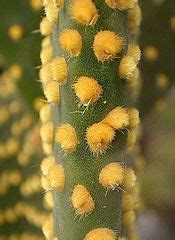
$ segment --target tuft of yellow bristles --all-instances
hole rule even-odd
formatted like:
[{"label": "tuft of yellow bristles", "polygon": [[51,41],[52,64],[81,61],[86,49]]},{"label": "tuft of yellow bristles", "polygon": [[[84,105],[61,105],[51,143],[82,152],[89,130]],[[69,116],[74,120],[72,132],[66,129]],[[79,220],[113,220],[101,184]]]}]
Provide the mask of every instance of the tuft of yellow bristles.
[{"label": "tuft of yellow bristles", "polygon": [[107,30],[105,31],[101,31],[96,34],[94,41],[93,47],[96,58],[97,56],[98,61],[112,60],[113,59],[121,52],[123,44],[123,40],[122,39],[119,35],[112,31]]},{"label": "tuft of yellow bristles", "polygon": [[77,97],[79,98],[80,102],[80,104],[87,106],[97,101],[100,97],[102,93],[102,88],[95,79],[94,79],[90,77],[85,76],[81,76],[81,77],[77,79],[77,81],[73,84],[73,88]]},{"label": "tuft of yellow bristles", "polygon": [[53,164],[49,169],[47,174],[47,178],[49,181],[52,188],[58,191],[59,191],[63,190],[65,183],[65,175],[63,167],[59,164]]},{"label": "tuft of yellow bristles", "polygon": [[72,204],[75,209],[76,214],[80,215],[84,215],[90,213],[94,208],[94,202],[90,194],[86,188],[82,185],[76,185],[73,190],[71,198]]},{"label": "tuft of yellow bristles", "polygon": [[88,129],[87,127],[86,136],[87,142],[91,151],[98,154],[98,153],[102,153],[105,152],[111,143],[115,136],[115,132],[113,128],[109,126],[104,123],[100,122],[101,123],[96,123],[91,126]]},{"label": "tuft of yellow bristles", "polygon": [[97,20],[98,16],[97,10],[95,4],[90,0],[73,0],[73,2],[71,6],[70,11],[72,19],[79,23],[83,24],[84,25],[89,26],[95,24]]},{"label": "tuft of yellow bristles", "polygon": [[103,187],[111,189],[115,189],[117,187],[122,183],[124,178],[125,170],[119,163],[115,162],[108,164],[101,170],[99,177],[99,181],[101,185],[102,184]]},{"label": "tuft of yellow bristles", "polygon": [[52,122],[48,122],[43,124],[42,125],[40,129],[40,133],[41,139],[43,142],[49,143],[52,143],[53,139],[53,129],[54,131],[53,127],[53,123]]},{"label": "tuft of yellow bristles", "polygon": [[134,7],[135,5],[138,1],[139,0],[105,0],[105,1],[109,7],[114,8],[116,8],[122,10],[126,10]]},{"label": "tuft of yellow bristles", "polygon": [[46,17],[43,17],[43,18],[40,23],[40,32],[43,36],[47,36],[51,34],[52,32],[52,26]]},{"label": "tuft of yellow bristles", "polygon": [[74,128],[69,124],[62,124],[61,126],[56,129],[55,140],[57,143],[61,144],[61,147],[66,151],[71,152],[76,150],[78,144],[78,140],[77,135],[75,128]]},{"label": "tuft of yellow bristles", "polygon": [[60,35],[58,40],[61,47],[64,50],[71,56],[75,56],[74,57],[79,55],[81,51],[82,47],[82,38],[80,34],[77,30],[71,29],[65,29]]},{"label": "tuft of yellow bristles", "polygon": [[45,86],[44,87],[44,94],[46,97],[49,103],[59,103],[60,101],[60,96],[59,85],[57,81],[52,81],[54,80],[47,82]]},{"label": "tuft of yellow bristles", "polygon": [[108,228],[99,228],[95,229],[91,231],[85,236],[84,240],[116,240],[118,239],[117,236],[116,232],[115,232],[112,230]]},{"label": "tuft of yellow bristles", "polygon": [[112,111],[108,113],[106,117],[102,120],[102,122],[117,130],[118,129],[122,129],[126,128],[129,124],[129,115],[127,109],[122,107],[116,107],[116,108],[112,110]]},{"label": "tuft of yellow bristles", "polygon": [[68,73],[68,69],[66,60],[64,58],[60,57],[56,56],[58,57],[53,58],[50,64],[50,68],[53,79],[53,80],[57,81],[60,85],[63,84],[65,84],[67,81]]}]

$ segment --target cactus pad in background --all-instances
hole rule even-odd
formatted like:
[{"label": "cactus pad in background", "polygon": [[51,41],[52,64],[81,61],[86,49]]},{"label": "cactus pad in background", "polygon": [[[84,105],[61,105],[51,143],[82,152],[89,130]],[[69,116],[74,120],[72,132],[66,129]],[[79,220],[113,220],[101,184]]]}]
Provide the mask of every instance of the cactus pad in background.
[{"label": "cactus pad in background", "polygon": [[175,55],[172,50],[174,46],[175,36],[174,26],[175,8],[175,1],[155,1],[149,0],[147,1],[143,1],[142,5],[143,19],[141,27],[140,43],[143,54],[141,65],[141,69],[143,81],[143,83],[138,104],[140,112],[143,117],[147,115],[151,111],[153,107],[159,109],[161,104],[166,96],[168,92],[174,84],[175,69],[174,64]]},{"label": "cactus pad in background", "polygon": [[[40,18],[40,11],[36,11],[33,9],[36,9],[36,3],[38,2],[38,10],[39,10],[39,1],[29,1],[24,1],[14,0],[10,3],[5,0],[1,0],[1,7],[2,9],[0,26],[1,30],[0,43],[0,64],[6,71],[11,66],[18,66],[22,70],[21,75],[19,79],[24,81],[18,81],[17,83],[20,93],[25,100],[30,109],[33,110],[33,102],[35,98],[41,95],[41,90],[38,85],[37,81],[37,70],[35,69],[39,64],[37,57],[39,53],[39,49],[40,41],[39,34],[33,34],[32,32],[38,28],[38,22]],[[42,5],[40,0],[40,10]],[[35,2],[35,7],[33,6],[34,2]],[[35,81],[32,80],[35,79]]]},{"label": "cactus pad in background", "polygon": [[38,171],[39,163],[36,167],[37,160],[42,156],[39,135],[39,130],[32,115],[24,102],[17,89],[14,76],[18,75],[13,73],[12,68],[7,69],[0,77],[1,90],[0,95],[0,128],[1,132],[0,149],[0,163],[1,167],[0,186],[0,239],[42,239],[41,231],[40,228],[47,215],[47,211],[45,209],[47,203],[41,204],[41,193],[40,178]]}]

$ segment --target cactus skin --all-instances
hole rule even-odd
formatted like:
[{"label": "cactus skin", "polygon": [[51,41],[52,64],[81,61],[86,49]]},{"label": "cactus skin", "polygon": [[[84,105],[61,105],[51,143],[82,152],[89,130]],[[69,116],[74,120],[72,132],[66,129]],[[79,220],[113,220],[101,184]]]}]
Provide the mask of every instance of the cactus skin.
[{"label": "cactus skin", "polygon": [[[73,152],[64,152],[58,143],[54,140],[53,147],[53,154],[57,163],[62,165],[65,173],[65,186],[61,192],[54,191],[54,236],[62,240],[80,240],[85,239],[86,235],[94,229],[103,228],[108,228],[114,231],[118,237],[121,233],[121,205],[122,191],[119,189],[108,190],[102,187],[99,182],[99,174],[103,167],[112,162],[118,162],[122,165],[127,166],[125,154],[127,130],[123,130],[124,134],[119,131],[115,131],[116,135],[108,149],[101,154],[93,153],[87,145],[86,136],[87,129],[95,123],[101,122],[111,110],[119,106],[127,106],[128,99],[126,95],[126,90],[125,81],[120,79],[117,68],[118,69],[121,58],[127,51],[128,42],[127,21],[127,12],[110,8],[104,1],[94,0],[99,16],[97,22],[92,26],[85,26],[75,23],[70,17],[70,6],[73,1],[66,0],[63,7],[59,11],[59,19],[53,27],[52,41],[53,53],[53,57],[63,57],[67,60],[68,68],[68,79],[67,83],[59,88],[61,98],[59,104],[55,103],[55,97],[50,105],[52,112],[52,119],[55,130],[63,124],[70,124],[76,131],[78,139],[78,146]],[[99,62],[95,56],[92,48],[95,35],[101,30],[108,30],[113,31],[121,37],[124,42],[122,51],[115,59],[102,62]],[[76,79],[82,76],[87,76],[96,79],[103,89],[103,93],[100,99],[94,104],[87,107],[78,107],[77,99],[72,87]],[[95,207],[90,214],[77,216],[71,202],[71,198],[74,187],[79,184],[82,185],[87,189],[95,203]],[[58,43],[58,38],[61,32],[67,28],[78,30],[83,39],[83,45],[79,55],[70,58],[69,54],[66,54]],[[55,14],[53,20],[51,17],[50,21],[55,21]],[[43,83],[43,88],[48,85]],[[46,9],[49,10],[49,3]]]},{"label": "cactus skin", "polygon": [[[87,143],[85,139],[85,135],[86,129],[94,123],[99,122],[103,119],[108,112],[117,106],[125,105],[125,90],[124,85],[116,74],[116,66],[119,62],[118,59],[112,62],[106,62],[102,63],[97,61],[92,50],[92,46],[94,35],[101,29],[114,31],[124,37],[127,43],[126,26],[126,13],[112,10],[103,2],[95,1],[100,17],[99,22],[96,23],[94,27],[87,27],[73,24],[68,14],[68,10],[70,6],[71,1],[65,1],[64,9],[59,12],[59,22],[57,26],[58,32],[56,29],[53,34],[53,41],[54,52],[58,55],[64,56],[64,52],[58,47],[57,39],[60,32],[66,28],[70,28],[77,29],[81,34],[83,38],[83,48],[79,57],[70,59],[69,64],[69,77],[68,82],[65,86],[61,87],[61,104],[57,106],[52,107],[54,112],[53,116],[55,128],[63,123],[68,123],[75,127],[80,143],[77,149],[74,153],[65,155],[57,144],[54,148],[54,155],[58,158],[57,162],[61,163],[64,167],[66,178],[66,184],[63,192],[59,193],[55,192],[55,210],[54,214],[55,218],[56,234],[61,240],[75,240],[84,239],[87,233],[96,228],[102,227],[106,227],[120,232],[121,211],[120,207],[121,197],[121,192],[116,191],[110,191],[105,198],[105,189],[98,183],[98,176],[100,171],[107,163],[115,161],[123,162],[124,140],[122,133],[117,133],[117,137],[105,154],[98,156],[93,156],[92,152],[87,147]],[[98,101],[95,105],[89,107],[83,115],[79,113],[70,113],[78,110],[77,100],[71,88],[75,78],[82,75],[91,76],[98,80],[104,91],[103,98]],[[80,216],[75,219],[75,212],[69,200],[73,189],[76,184],[82,184],[89,190],[95,202],[95,208],[92,213],[80,219]],[[103,104],[106,99],[107,103]],[[127,46],[125,44],[125,52]]]}]

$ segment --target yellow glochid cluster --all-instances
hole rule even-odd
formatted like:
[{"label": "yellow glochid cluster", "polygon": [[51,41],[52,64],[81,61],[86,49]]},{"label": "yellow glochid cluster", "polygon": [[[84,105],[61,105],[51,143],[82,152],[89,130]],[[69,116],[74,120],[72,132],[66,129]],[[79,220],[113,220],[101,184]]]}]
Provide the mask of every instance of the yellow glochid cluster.
[{"label": "yellow glochid cluster", "polygon": [[76,214],[81,215],[85,215],[89,213],[94,209],[94,205],[95,205],[93,200],[90,194],[86,188],[82,185],[76,185],[73,190],[71,197],[71,201],[76,213]]},{"label": "yellow glochid cluster", "polygon": [[[42,124],[41,131],[41,135],[44,151],[47,156],[43,160],[41,164],[41,170],[42,174],[41,183],[45,191],[45,202],[48,208],[53,207],[53,197],[50,190],[63,191],[65,184],[65,173],[62,165],[55,162],[52,151],[52,145],[53,139],[67,153],[73,154],[77,150],[79,142],[77,126],[67,123],[62,123],[54,130],[49,104],[57,104],[61,103],[60,94],[62,88],[69,83],[69,60],[79,60],[83,51],[83,37],[81,31],[74,28],[68,28],[62,29],[57,38],[57,43],[65,55],[54,56],[50,38],[54,25],[59,19],[59,12],[62,8],[64,4],[64,0],[43,0],[43,5],[45,10],[46,16],[42,21],[40,25],[40,31],[44,38],[41,45],[42,47],[40,56],[42,65],[39,74],[43,89],[47,102],[40,110],[40,116]],[[139,72],[137,66],[141,57],[141,53],[138,45],[132,42],[129,45],[127,51],[123,57],[123,50],[126,44],[126,41],[120,34],[108,29],[97,30],[92,45],[92,49],[94,56],[100,65],[108,61],[115,62],[117,58],[122,58],[116,68],[116,75],[118,74],[121,80],[125,80],[128,86],[138,85]],[[138,110],[134,108],[128,108],[121,106],[116,106],[99,122],[93,124],[87,128],[85,134],[86,140],[90,150],[97,155],[105,153],[117,135],[119,131],[128,130],[128,135],[136,129],[140,121]],[[123,166],[118,162],[112,162],[103,167],[99,173],[99,183],[102,187],[113,190],[119,188],[123,189],[126,193],[123,201],[127,206],[132,205],[130,199],[126,194],[130,194],[135,186],[136,178],[134,170]],[[105,91],[105,86],[101,86],[101,81],[91,76],[83,74],[75,77],[75,82],[70,86],[78,100],[78,106],[88,107],[99,101]],[[68,12],[70,18],[75,24],[85,28],[95,27],[101,16],[93,0],[72,0]],[[95,203],[88,189],[84,185],[76,184],[72,190],[71,201],[73,207],[76,215],[85,215],[95,211]],[[117,9],[123,11],[128,10],[128,23],[130,34],[136,33],[141,18],[140,11],[137,0],[129,0],[125,1],[119,0],[103,0],[113,12]],[[113,230],[106,228],[98,228],[89,232],[84,238],[84,240],[117,240],[118,236]],[[45,237],[49,239],[54,238],[53,233],[53,219],[49,218],[43,226],[43,230]],[[123,218],[124,225],[134,220],[132,209],[128,207]]]},{"label": "yellow glochid cluster", "polygon": [[77,30],[71,29],[65,29],[60,35],[58,41],[58,42],[63,50],[69,54],[70,56],[74,57],[79,55],[81,51],[82,47],[82,38],[80,34]]},{"label": "yellow glochid cluster", "polygon": [[120,130],[128,128],[136,128],[139,123],[139,117],[138,110],[134,108],[129,108],[117,107],[107,114],[105,118],[100,122],[94,124],[88,128],[87,127],[86,136],[87,142],[91,151],[98,154],[98,153],[102,153],[106,151],[111,143],[113,141],[116,134],[115,130]]},{"label": "yellow glochid cluster", "polygon": [[57,81],[60,85],[65,84],[67,82],[68,74],[68,69],[67,64],[65,59],[61,57],[57,57],[53,58],[50,64],[50,68],[53,80]]},{"label": "yellow glochid cluster", "polygon": [[118,238],[117,234],[113,230],[106,228],[99,228],[95,229],[91,231],[85,236],[84,240],[117,240]]},{"label": "yellow glochid cluster", "polygon": [[11,26],[10,26],[8,30],[8,36],[14,41],[18,41],[23,37],[24,31],[23,27],[19,24],[15,24]]},{"label": "yellow glochid cluster", "polygon": [[90,77],[85,76],[81,76],[81,77],[77,79],[75,83],[73,84],[73,88],[77,97],[78,97],[80,104],[86,106],[95,102],[99,99],[102,93],[102,88],[95,79],[94,79]]},{"label": "yellow glochid cluster", "polygon": [[124,168],[121,164],[117,162],[107,164],[105,167],[103,167],[99,175],[99,183],[104,187],[110,189],[114,189],[118,187],[120,187],[126,191],[128,191],[132,190],[135,185],[136,181],[136,176],[134,170],[131,168]]},{"label": "yellow glochid cluster", "polygon": [[117,57],[117,55],[121,52],[123,44],[123,41],[121,37],[117,34],[114,32],[108,30],[106,31],[101,31],[97,33],[94,40],[93,48],[96,58],[97,56],[98,61],[112,60]]},{"label": "yellow glochid cluster", "polygon": [[78,140],[77,135],[75,128],[74,128],[69,124],[62,124],[61,126],[56,129],[55,137],[55,141],[60,144],[61,144],[62,149],[66,151],[71,152],[76,150],[78,144]]},{"label": "yellow glochid cluster", "polygon": [[92,1],[93,0],[83,0],[85,1],[77,0],[73,0],[73,3],[70,8],[70,12],[72,19],[76,21],[78,23],[88,26],[95,24],[98,18],[98,12],[95,5]]},{"label": "yellow glochid cluster", "polygon": [[105,0],[105,1],[109,7],[114,8],[116,8],[120,10],[127,10],[131,8],[131,9],[134,8],[135,4],[139,1],[137,0],[128,0],[122,1],[124,0]]},{"label": "yellow glochid cluster", "polygon": [[96,123],[91,126],[87,128],[86,136],[87,142],[91,151],[97,154],[105,152],[108,148],[115,136],[115,130],[111,127],[102,122],[98,123]]},{"label": "yellow glochid cluster", "polygon": [[40,31],[41,35],[46,36],[50,35],[52,32],[52,26],[46,17],[43,17],[42,21],[40,23]]}]

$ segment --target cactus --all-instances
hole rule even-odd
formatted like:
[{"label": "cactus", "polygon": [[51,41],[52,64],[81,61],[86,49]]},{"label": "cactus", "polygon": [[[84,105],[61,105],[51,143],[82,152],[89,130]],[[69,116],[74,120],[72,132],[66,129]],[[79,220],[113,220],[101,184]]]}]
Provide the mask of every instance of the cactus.
[{"label": "cactus", "polygon": [[109,239],[114,240],[120,237],[125,239],[128,235],[128,229],[130,229],[129,237],[133,240],[134,232],[133,225],[135,214],[131,205],[123,215],[122,212],[121,199],[124,191],[131,194],[136,180],[135,173],[131,167],[132,163],[127,161],[126,152],[127,129],[132,134],[139,123],[138,111],[131,107],[133,103],[127,92],[130,91],[127,85],[136,80],[137,74],[137,64],[140,58],[140,50],[134,41],[137,33],[140,19],[140,9],[136,0],[125,1],[73,0],[58,1],[44,0],[43,3],[46,16],[39,27],[44,27],[41,54],[40,54],[42,66],[39,73],[44,93],[48,103],[40,113],[42,125],[40,132],[46,157],[41,164],[42,177],[47,190],[52,190],[54,195],[54,219],[51,215],[43,225],[43,233],[47,239],[57,238],[62,240],[77,239],[94,240]]},{"label": "cactus", "polygon": [[[6,70],[10,68],[10,66],[20,69],[20,73],[17,84],[20,93],[26,102],[31,111],[33,110],[33,103],[35,98],[42,95],[40,94],[42,93],[37,81],[37,69],[34,69],[39,66],[39,61],[37,57],[39,53],[39,49],[40,41],[39,34],[31,33],[38,28],[38,23],[40,19],[40,11],[34,11],[33,8],[39,6],[39,1],[24,1],[14,0],[12,4],[9,8],[9,2],[5,0],[1,0],[1,6],[3,10],[1,16],[2,21],[0,23],[1,32],[0,45],[0,66]],[[32,45],[32,51],[30,50]]]},{"label": "cactus", "polygon": [[159,110],[164,104],[164,100],[169,91],[174,85],[174,78],[175,70],[173,64],[174,59],[175,55],[172,50],[174,45],[175,35],[175,27],[174,23],[175,13],[174,9],[175,7],[175,1],[152,1],[150,0],[142,3],[143,20],[142,21],[140,39],[140,44],[142,51],[143,55],[141,63],[141,68],[143,84],[141,90],[140,97],[138,100],[138,106],[142,117],[146,117],[153,108]]},{"label": "cactus", "polygon": [[[171,192],[171,182],[168,181],[171,172],[161,167],[164,163],[163,157],[166,156],[166,162],[171,169],[173,169],[173,164],[168,156],[169,152],[169,140],[171,143],[171,126],[171,122],[174,116],[170,114],[171,105],[171,101],[166,100],[174,86],[174,81],[175,69],[173,64],[175,56],[174,52],[172,50],[174,46],[175,36],[175,1],[155,1],[150,0],[142,2],[142,20],[140,38],[140,44],[142,51],[142,55],[141,68],[143,84],[137,104],[142,117],[143,131],[142,136],[140,140],[139,153],[137,160],[138,166],[142,169],[144,164],[148,164],[142,176],[142,182],[143,186],[142,191],[144,198],[145,205],[149,207],[157,210],[157,212],[163,216],[163,220],[171,227],[173,224],[168,221],[173,218],[174,207],[172,206],[173,196],[170,198],[166,197],[166,201],[163,197],[168,195],[163,191],[167,191]],[[163,139],[160,145],[153,139]],[[165,187],[162,181],[167,181],[169,184]],[[150,186],[150,182],[154,182],[151,188]],[[168,136],[165,141],[165,134],[168,134]],[[164,207],[162,207],[162,202],[164,202]],[[164,131],[164,126],[166,127]]]},{"label": "cactus", "polygon": [[33,116],[28,109],[24,101],[17,90],[13,73],[12,68],[10,68],[0,76],[0,83],[1,87],[0,96],[0,129],[1,133],[0,148],[0,166],[1,164],[0,176],[0,239],[42,239],[41,231],[40,229],[42,224],[48,213],[45,208],[45,204],[41,204],[41,193],[40,178],[38,171],[39,163],[36,167],[37,160],[42,157],[40,142],[38,127],[36,124]]}]

